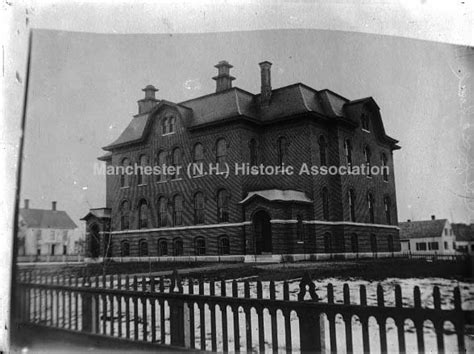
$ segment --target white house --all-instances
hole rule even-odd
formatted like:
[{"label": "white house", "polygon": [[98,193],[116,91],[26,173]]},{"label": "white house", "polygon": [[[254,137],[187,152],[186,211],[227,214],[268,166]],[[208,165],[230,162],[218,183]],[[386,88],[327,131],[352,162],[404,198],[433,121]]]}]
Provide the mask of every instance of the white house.
[{"label": "white house", "polygon": [[44,255],[53,256],[77,254],[77,246],[75,242],[74,231],[77,226],[65,211],[56,210],[56,202],[52,202],[52,207],[50,210],[38,209],[30,209],[28,200],[26,198],[24,208],[19,209],[19,231],[18,238],[19,242],[18,253],[19,256],[40,256]]},{"label": "white house", "polygon": [[436,219],[434,215],[430,219],[432,220],[414,221],[409,220],[406,222],[399,223],[400,231],[401,250],[403,253],[422,254],[454,254],[456,251],[456,241],[453,229],[447,219]]},{"label": "white house", "polygon": [[452,226],[453,227],[456,239],[456,247],[457,251],[463,253],[474,254],[474,224],[467,225],[462,223],[456,224],[453,223]]}]

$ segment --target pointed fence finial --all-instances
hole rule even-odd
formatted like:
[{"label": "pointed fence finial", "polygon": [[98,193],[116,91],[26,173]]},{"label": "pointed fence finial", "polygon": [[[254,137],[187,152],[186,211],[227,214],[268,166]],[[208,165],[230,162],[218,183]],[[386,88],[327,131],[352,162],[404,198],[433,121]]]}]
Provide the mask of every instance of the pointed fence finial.
[{"label": "pointed fence finial", "polygon": [[174,269],[172,274],[170,288],[170,292],[175,292],[176,287],[178,288],[177,292],[182,293],[183,291],[182,283],[181,281],[181,277],[176,269]]},{"label": "pointed fence finial", "polygon": [[298,300],[300,301],[304,301],[304,298],[307,292],[308,292],[311,298],[311,301],[319,301],[319,298],[317,294],[315,289],[315,285],[310,276],[309,272],[305,272],[305,273],[300,282],[299,286],[300,290],[298,294]]}]

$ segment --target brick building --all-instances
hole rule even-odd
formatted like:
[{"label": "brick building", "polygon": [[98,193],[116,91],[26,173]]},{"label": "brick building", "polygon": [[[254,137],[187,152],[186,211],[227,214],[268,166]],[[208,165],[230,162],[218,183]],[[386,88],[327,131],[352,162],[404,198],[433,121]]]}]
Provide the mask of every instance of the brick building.
[{"label": "brick building", "polygon": [[[400,250],[392,152],[399,149],[396,140],[386,135],[378,106],[371,97],[351,101],[327,89],[318,91],[300,83],[275,89],[271,88],[271,62],[260,63],[261,77],[261,92],[256,95],[232,86],[231,65],[225,61],[217,63],[216,92],[180,103],[175,103],[154,97],[157,89],[150,85],[143,89],[145,97],[138,101],[138,112],[118,139],[105,147],[107,154],[99,158],[107,167],[128,166],[183,166],[180,174],[157,175],[145,173],[106,175],[106,208],[93,209],[83,219],[87,222],[88,248],[90,256],[139,256],[241,254],[283,254],[396,251]],[[389,173],[374,175],[317,174],[299,173],[304,163],[310,166],[353,166],[366,164],[389,167]],[[250,166],[294,166],[294,174],[254,175],[234,172],[235,163],[246,163]],[[229,165],[230,172],[226,179],[205,167],[217,163],[224,172]],[[187,175],[187,165],[204,166],[204,173],[197,171]]]}]

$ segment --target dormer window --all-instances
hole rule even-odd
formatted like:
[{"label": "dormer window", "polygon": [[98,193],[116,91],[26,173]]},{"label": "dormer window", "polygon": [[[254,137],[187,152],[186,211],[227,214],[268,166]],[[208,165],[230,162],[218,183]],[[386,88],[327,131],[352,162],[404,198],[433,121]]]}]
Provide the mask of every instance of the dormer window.
[{"label": "dormer window", "polygon": [[173,114],[169,114],[164,117],[161,124],[162,134],[163,135],[171,134],[176,132],[176,118]]},{"label": "dormer window", "polygon": [[364,114],[362,114],[361,117],[361,122],[362,130],[369,132],[370,131],[369,124],[369,119],[368,115]]}]

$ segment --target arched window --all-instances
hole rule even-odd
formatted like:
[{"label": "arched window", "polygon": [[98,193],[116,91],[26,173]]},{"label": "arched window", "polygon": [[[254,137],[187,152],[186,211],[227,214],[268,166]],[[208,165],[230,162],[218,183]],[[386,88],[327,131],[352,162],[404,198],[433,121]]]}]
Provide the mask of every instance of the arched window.
[{"label": "arched window", "polygon": [[222,138],[216,141],[216,163],[220,166],[219,169],[220,170],[224,168],[224,164],[226,163],[227,149],[227,144],[225,140],[225,139]]},{"label": "arched window", "polygon": [[173,240],[173,256],[182,256],[183,254],[183,241],[181,238],[177,238]]},{"label": "arched window", "polygon": [[145,166],[148,166],[148,157],[145,155],[141,155],[140,158],[140,166],[143,168],[138,168],[137,171],[137,181],[138,185],[141,185],[146,184],[146,179],[144,174],[142,170]]},{"label": "arched window", "polygon": [[369,213],[369,222],[371,223],[375,223],[374,203],[374,198],[372,194],[372,193],[369,192],[367,196],[368,209]]},{"label": "arched window", "polygon": [[388,162],[387,157],[385,153],[382,153],[381,159],[382,161],[382,169],[383,179],[384,181],[388,181]]},{"label": "arched window", "polygon": [[[181,149],[178,147],[177,147],[173,149],[172,156],[172,161],[171,165],[175,167],[176,168],[181,165],[181,156],[182,158]],[[172,175],[172,179],[176,179],[179,177],[178,173],[176,173]]]},{"label": "arched window", "polygon": [[324,247],[325,253],[331,253],[332,251],[332,243],[331,234],[329,233],[325,233],[324,236]]},{"label": "arched window", "polygon": [[124,169],[120,176],[120,183],[121,187],[128,187],[130,183],[129,182],[129,176],[126,172],[126,168],[130,165],[130,162],[128,158],[124,158],[122,161],[122,164],[121,164]]},{"label": "arched window", "polygon": [[224,235],[219,238],[218,245],[218,251],[220,255],[226,255],[230,254],[230,244],[229,239],[228,237]]},{"label": "arched window", "polygon": [[167,226],[168,216],[168,204],[166,198],[162,196],[158,200],[158,219],[159,227],[163,227]]},{"label": "arched window", "polygon": [[359,251],[358,238],[357,234],[353,233],[352,235],[351,233],[351,251],[354,253],[358,253]]},{"label": "arched window", "polygon": [[352,164],[352,144],[350,139],[346,139],[344,143],[344,147],[345,151],[346,162],[348,165]]},{"label": "arched window", "polygon": [[147,228],[148,226],[148,202],[147,204],[146,200],[143,199],[141,200],[140,200],[138,208],[139,216],[138,218],[139,222],[138,228],[140,229]]},{"label": "arched window", "polygon": [[173,222],[174,226],[177,226],[182,225],[183,219],[182,221],[183,203],[183,197],[180,195],[176,195],[173,199]]},{"label": "arched window", "polygon": [[168,254],[168,244],[166,239],[160,239],[158,242],[158,255],[161,256],[167,256]]},{"label": "arched window", "polygon": [[257,157],[258,159],[257,152],[257,144],[255,139],[251,139],[249,143],[250,157],[250,165],[253,166],[257,165]]},{"label": "arched window", "polygon": [[205,239],[201,237],[199,237],[195,239],[195,253],[197,256],[204,255],[206,254]]},{"label": "arched window", "polygon": [[323,215],[323,219],[325,220],[329,220],[329,195],[328,190],[325,186],[322,190],[321,197],[322,197]]},{"label": "arched window", "polygon": [[361,115],[361,125],[363,130],[370,131],[369,120],[369,119],[368,115],[364,113],[364,114]]},{"label": "arched window", "polygon": [[389,225],[391,225],[391,204],[390,197],[386,196],[385,198],[384,196],[384,208],[386,223]]},{"label": "arched window", "polygon": [[356,221],[355,212],[355,193],[353,189],[350,189],[348,192],[348,200],[350,215],[350,220],[351,222],[355,222]]},{"label": "arched window", "polygon": [[377,252],[377,239],[375,234],[371,234],[370,237],[370,239],[371,251],[375,253]]},{"label": "arched window", "polygon": [[148,242],[144,239],[143,239],[139,241],[139,257],[148,256]]},{"label": "arched window", "polygon": [[194,223],[197,224],[203,224],[204,222],[204,196],[202,192],[197,192],[194,196]]},{"label": "arched window", "polygon": [[218,191],[217,196],[217,205],[218,222],[227,222],[229,219],[228,207],[229,203],[229,197],[228,192],[224,189],[222,189]]},{"label": "arched window", "polygon": [[176,117],[173,115],[172,115],[168,117],[169,125],[169,133],[174,133],[176,130]]},{"label": "arched window", "polygon": [[[157,155],[158,165],[162,170],[161,172],[163,172],[164,168],[166,167],[167,161],[167,155],[166,151],[161,150]],[[158,182],[162,182],[166,180],[166,175],[163,173],[161,173],[157,175],[157,180]]]},{"label": "arched window", "polygon": [[365,163],[368,169],[368,173],[367,176],[370,177],[372,176],[370,167],[371,165],[371,151],[369,147],[367,145],[364,150],[364,153]]},{"label": "arched window", "polygon": [[194,145],[193,152],[193,165],[194,163],[193,175],[200,175],[204,172],[202,171],[204,160],[204,151],[203,146],[201,143],[197,143]]},{"label": "arched window", "polygon": [[197,143],[194,145],[193,152],[193,162],[197,164],[203,163],[204,157],[204,151],[203,146],[201,143]]},{"label": "arched window", "polygon": [[122,242],[121,240],[121,257],[129,257],[130,255],[130,245],[128,241],[127,240],[123,240]]},{"label": "arched window", "polygon": [[323,137],[325,136],[321,136],[319,139],[319,143],[320,161],[320,165],[323,166],[327,166],[327,143],[325,138]]},{"label": "arched window", "polygon": [[164,117],[162,120],[162,135],[164,135],[168,133],[169,131],[169,121],[167,117]]},{"label": "arched window", "polygon": [[120,206],[120,229],[123,230],[128,230],[129,228],[129,221],[130,205],[128,201],[123,201]]},{"label": "arched window", "polygon": [[288,147],[287,139],[284,137],[279,137],[277,141],[278,162],[279,165],[282,165],[287,159],[287,145]]},{"label": "arched window", "polygon": [[296,220],[297,220],[296,229],[297,237],[298,241],[304,241],[304,233],[302,216],[301,215],[297,215]]},{"label": "arched window", "polygon": [[394,252],[394,244],[393,235],[389,234],[388,237],[387,241],[388,245],[388,251],[390,252]]}]

